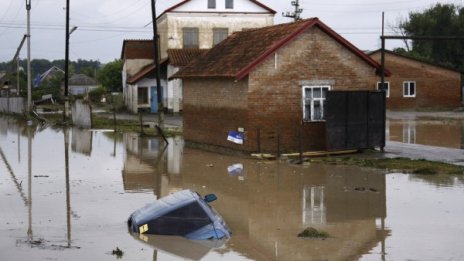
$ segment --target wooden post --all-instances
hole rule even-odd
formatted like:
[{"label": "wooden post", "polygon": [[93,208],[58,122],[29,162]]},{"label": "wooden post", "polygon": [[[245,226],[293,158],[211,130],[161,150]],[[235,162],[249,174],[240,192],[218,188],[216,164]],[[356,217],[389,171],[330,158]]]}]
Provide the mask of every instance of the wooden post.
[{"label": "wooden post", "polygon": [[302,163],[303,161],[303,150],[302,145],[303,147],[302,128],[303,128],[301,125],[301,129],[300,127],[298,135],[299,137],[299,162]]}]

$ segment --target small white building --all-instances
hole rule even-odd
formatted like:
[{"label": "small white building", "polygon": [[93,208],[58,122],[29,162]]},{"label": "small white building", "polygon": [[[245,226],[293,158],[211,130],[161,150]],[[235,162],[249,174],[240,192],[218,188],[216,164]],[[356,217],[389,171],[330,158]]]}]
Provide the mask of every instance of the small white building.
[{"label": "small white building", "polygon": [[84,74],[74,74],[69,80],[69,93],[73,95],[86,95],[90,92],[98,88],[100,86],[99,85],[96,80]]},{"label": "small white building", "polygon": [[[188,51],[183,52],[176,49],[198,49],[202,50],[211,48],[226,38],[234,32],[248,29],[257,28],[273,25],[273,19],[276,12],[270,8],[256,0],[185,0],[165,10],[157,19],[158,30],[160,37],[160,58],[164,64],[160,67],[163,102],[168,111],[176,113],[182,111],[182,81],[178,79],[168,80],[185,62],[181,64],[171,64],[171,61],[180,61],[172,57],[173,52],[179,57],[185,57],[188,62],[195,58],[199,53]],[[152,40],[124,40],[121,58],[124,62],[122,75],[125,104],[130,111],[135,113],[141,110],[150,110],[150,112],[157,112],[157,99],[153,91],[156,87],[153,62],[154,58],[154,46]],[[176,51],[168,51],[175,48]]]}]

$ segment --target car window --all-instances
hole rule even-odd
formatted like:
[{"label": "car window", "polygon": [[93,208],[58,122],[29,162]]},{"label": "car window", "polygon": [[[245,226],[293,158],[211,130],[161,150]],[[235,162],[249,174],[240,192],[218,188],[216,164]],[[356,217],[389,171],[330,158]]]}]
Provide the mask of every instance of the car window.
[{"label": "car window", "polygon": [[150,233],[162,235],[185,235],[194,231],[202,227],[211,223],[210,219],[201,206],[196,201],[178,209],[172,211],[156,219],[149,223]]}]

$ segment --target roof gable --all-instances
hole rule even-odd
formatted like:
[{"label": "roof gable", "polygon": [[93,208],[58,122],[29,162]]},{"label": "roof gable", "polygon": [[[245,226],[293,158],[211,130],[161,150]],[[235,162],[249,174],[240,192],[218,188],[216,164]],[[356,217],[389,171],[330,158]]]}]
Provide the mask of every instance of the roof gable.
[{"label": "roof gable", "polygon": [[293,40],[302,33],[314,26],[316,26],[336,41],[374,68],[379,69],[380,65],[374,60],[331,29],[317,18],[313,18],[292,23],[276,25],[253,30],[249,30],[235,33],[210,50],[210,51],[181,70],[173,76],[181,78],[186,77],[233,77],[238,80],[242,79],[246,76],[257,66],[273,53]]},{"label": "roof gable", "polygon": [[[136,83],[142,79],[148,77],[149,75],[153,75],[154,77],[155,73],[156,65],[153,63],[144,67],[138,72],[127,80],[127,83],[131,84],[135,84]],[[160,61],[160,66],[162,66],[166,64],[167,60],[168,59],[164,59]]]},{"label": "roof gable", "polygon": [[69,84],[72,85],[91,86],[93,86],[97,85],[97,81],[94,79],[84,74],[74,74],[69,80]]},{"label": "roof gable", "polygon": [[165,10],[160,16],[166,13],[173,12],[221,12],[258,13],[266,13],[275,14],[276,11],[256,0],[235,0],[233,9],[225,9],[224,4],[225,1],[217,1],[215,9],[208,9],[207,5],[209,1],[205,0],[185,0]]},{"label": "roof gable", "polygon": [[140,39],[136,40],[131,40],[127,39],[129,40],[124,40],[121,54],[121,58],[122,60],[131,59],[154,59],[154,49],[153,40]]}]

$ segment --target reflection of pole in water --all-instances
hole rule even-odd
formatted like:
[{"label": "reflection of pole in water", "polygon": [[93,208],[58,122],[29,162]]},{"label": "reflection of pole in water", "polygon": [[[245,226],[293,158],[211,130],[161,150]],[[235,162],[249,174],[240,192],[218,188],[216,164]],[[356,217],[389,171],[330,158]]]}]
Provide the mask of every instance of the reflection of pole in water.
[{"label": "reflection of pole in water", "polygon": [[114,141],[113,148],[113,152],[112,156],[115,157],[116,157],[116,131],[115,129],[114,136]]},{"label": "reflection of pole in water", "polygon": [[157,184],[157,187],[154,192],[158,200],[162,195],[161,191],[162,189],[162,176],[166,174],[166,172],[167,166],[166,168],[167,161],[163,160],[165,155],[166,150],[168,146],[168,144],[160,140],[160,145],[164,145],[160,151],[158,151],[158,153],[155,165],[156,166],[158,175],[156,175],[157,180],[156,180],[155,184]]},{"label": "reflection of pole in water", "polygon": [[28,229],[27,233],[29,242],[31,242],[33,237],[32,230],[32,143],[31,130],[31,126],[27,126],[28,140]]},{"label": "reflection of pole in water", "polygon": [[18,160],[19,164],[21,162],[20,149],[20,132],[18,129],[18,142],[17,140],[18,146]]},{"label": "reflection of pole in water", "polygon": [[66,191],[66,204],[67,226],[67,246],[70,247],[71,245],[71,216],[70,197],[70,193],[69,166],[69,132],[68,128],[64,128],[64,133],[65,165],[65,169]]},{"label": "reflection of pole in water", "polygon": [[13,181],[25,204],[26,205],[28,205],[28,197],[27,199],[23,191],[22,185],[18,180],[16,176],[13,171],[13,170],[6,157],[3,151],[0,146],[0,155],[2,159],[5,164],[7,169],[11,176]]},{"label": "reflection of pole in water", "polygon": [[157,251],[158,250],[154,249],[153,257],[153,261],[157,261],[158,260],[157,257]]},{"label": "reflection of pole in water", "polygon": [[382,254],[381,260],[384,261],[386,260],[386,248],[384,232],[385,232],[385,218],[382,217],[381,222],[382,239],[381,244],[381,256]]}]

